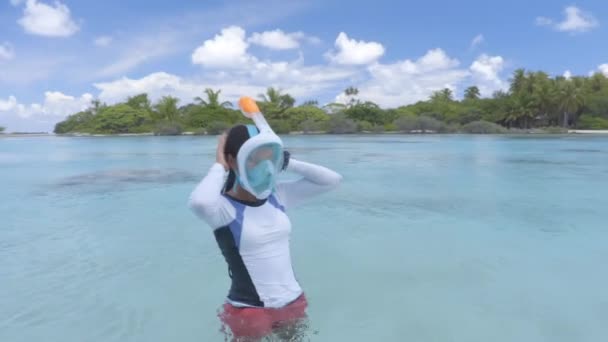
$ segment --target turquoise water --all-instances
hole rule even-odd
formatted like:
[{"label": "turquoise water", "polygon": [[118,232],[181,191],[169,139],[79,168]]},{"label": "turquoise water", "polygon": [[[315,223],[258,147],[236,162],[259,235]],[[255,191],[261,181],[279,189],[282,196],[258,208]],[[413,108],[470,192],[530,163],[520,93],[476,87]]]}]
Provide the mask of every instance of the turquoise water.
[{"label": "turquoise water", "polygon": [[[608,137],[391,136],[321,137],[284,137],[294,157],[332,167],[344,176],[342,187],[291,213],[294,226],[292,241],[295,271],[310,300],[310,341],[608,341]],[[186,206],[189,193],[214,159],[215,137],[66,138],[0,138],[0,341],[108,342],[113,341],[223,341],[216,313],[229,287],[227,269],[209,227],[195,217]]]}]

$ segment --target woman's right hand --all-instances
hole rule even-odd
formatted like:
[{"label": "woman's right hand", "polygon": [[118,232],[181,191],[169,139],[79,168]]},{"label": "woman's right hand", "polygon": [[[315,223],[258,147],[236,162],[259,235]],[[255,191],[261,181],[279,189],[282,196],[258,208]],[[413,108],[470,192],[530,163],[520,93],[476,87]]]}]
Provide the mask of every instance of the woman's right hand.
[{"label": "woman's right hand", "polygon": [[225,132],[218,137],[218,141],[216,153],[216,162],[222,165],[226,171],[230,168],[229,167],[227,161],[226,163],[224,150],[226,141],[227,133]]}]

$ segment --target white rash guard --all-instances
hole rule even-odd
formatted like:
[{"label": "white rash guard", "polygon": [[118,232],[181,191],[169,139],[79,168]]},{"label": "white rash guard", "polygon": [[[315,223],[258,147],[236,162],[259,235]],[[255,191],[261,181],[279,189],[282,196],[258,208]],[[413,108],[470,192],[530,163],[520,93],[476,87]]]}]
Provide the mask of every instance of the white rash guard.
[{"label": "white rash guard", "polygon": [[301,175],[300,180],[277,182],[276,191],[267,199],[254,202],[244,202],[221,193],[227,173],[221,164],[215,163],[190,195],[189,207],[213,228],[218,245],[227,263],[232,283],[227,299],[233,306],[244,306],[277,308],[285,306],[296,299],[302,294],[302,289],[296,279],[292,268],[289,241],[291,222],[285,212],[311,197],[333,189],[340,183],[342,176],[328,168],[296,160],[291,158],[286,170]]}]

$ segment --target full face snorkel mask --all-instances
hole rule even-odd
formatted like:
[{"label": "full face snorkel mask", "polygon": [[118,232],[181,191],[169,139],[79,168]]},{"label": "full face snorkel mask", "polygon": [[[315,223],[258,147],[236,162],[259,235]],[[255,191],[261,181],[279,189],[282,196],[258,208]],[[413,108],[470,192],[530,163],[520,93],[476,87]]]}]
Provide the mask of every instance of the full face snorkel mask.
[{"label": "full face snorkel mask", "polygon": [[254,121],[255,125],[259,131],[258,134],[252,125],[248,126],[250,138],[242,145],[237,155],[237,178],[240,185],[258,199],[267,199],[273,191],[279,174],[283,164],[283,144],[281,139],[275,134],[259,109],[254,99],[247,97],[242,97],[239,101],[239,106],[243,114]]}]

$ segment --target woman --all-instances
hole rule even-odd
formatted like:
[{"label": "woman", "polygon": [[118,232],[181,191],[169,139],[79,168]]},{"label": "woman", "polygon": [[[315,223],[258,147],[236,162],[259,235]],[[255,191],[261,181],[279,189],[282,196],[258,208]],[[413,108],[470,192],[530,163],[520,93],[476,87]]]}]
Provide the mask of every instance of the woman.
[{"label": "woman", "polygon": [[[288,152],[284,151],[279,137],[265,136],[253,125],[237,125],[221,136],[217,145],[216,161],[190,196],[190,206],[195,213],[212,227],[216,240],[228,266],[232,284],[220,317],[224,324],[229,327],[234,337],[240,340],[255,340],[271,334],[288,331],[306,316],[307,300],[292,270],[289,242],[291,223],[286,213],[306,199],[335,188],[341,182],[342,176],[324,167],[296,160],[290,157]],[[276,182],[276,176],[282,171],[290,171],[300,175],[300,180]]]}]

